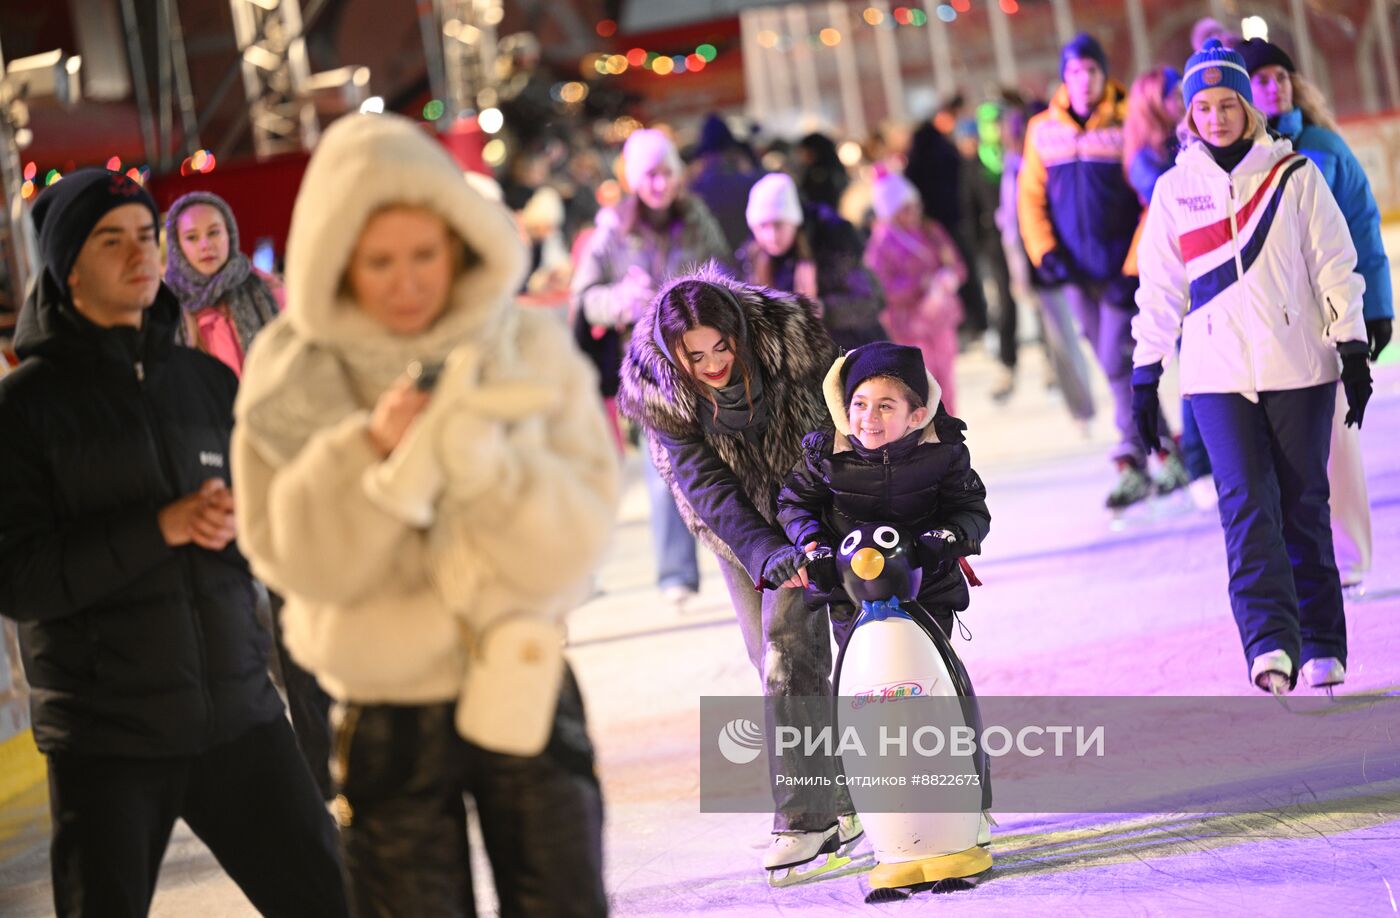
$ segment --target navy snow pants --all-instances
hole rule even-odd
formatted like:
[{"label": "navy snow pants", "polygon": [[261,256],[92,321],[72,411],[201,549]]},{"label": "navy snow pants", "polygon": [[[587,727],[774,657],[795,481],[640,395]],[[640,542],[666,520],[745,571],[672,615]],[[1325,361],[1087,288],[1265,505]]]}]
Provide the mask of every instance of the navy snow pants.
[{"label": "navy snow pants", "polygon": [[1213,466],[1228,557],[1230,601],[1242,642],[1247,666],[1263,653],[1283,649],[1294,662],[1294,680],[1301,665],[1314,658],[1334,656],[1346,664],[1346,633],[1342,594],[1330,529],[1327,467],[1336,382],[1307,388],[1259,393],[1257,405],[1238,394],[1193,394],[1194,415]]}]

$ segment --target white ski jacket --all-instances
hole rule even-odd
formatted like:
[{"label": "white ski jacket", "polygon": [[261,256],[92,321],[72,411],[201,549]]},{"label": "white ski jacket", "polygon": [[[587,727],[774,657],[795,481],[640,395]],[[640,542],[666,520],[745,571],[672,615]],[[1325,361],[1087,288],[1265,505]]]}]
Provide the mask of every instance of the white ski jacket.
[{"label": "white ski jacket", "polygon": [[1181,337],[1179,379],[1182,394],[1239,393],[1257,402],[1257,392],[1296,389],[1334,381],[1339,377],[1338,342],[1367,341],[1362,312],[1363,278],[1355,272],[1356,255],[1344,217],[1318,169],[1286,141],[1261,132],[1241,163],[1228,175],[1199,141],[1185,149],[1156,185],[1139,248],[1140,287],[1135,298],[1140,311],[1133,321],[1135,368],[1170,360]]}]

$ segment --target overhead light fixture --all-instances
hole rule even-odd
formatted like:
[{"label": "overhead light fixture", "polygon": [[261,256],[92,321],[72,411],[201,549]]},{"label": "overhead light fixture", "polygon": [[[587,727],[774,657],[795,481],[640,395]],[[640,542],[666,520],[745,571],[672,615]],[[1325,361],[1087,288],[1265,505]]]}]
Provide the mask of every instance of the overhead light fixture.
[{"label": "overhead light fixture", "polygon": [[1261,16],[1254,15],[1244,18],[1241,22],[1241,36],[1247,40],[1256,38],[1267,41],[1269,33],[1267,21]]},{"label": "overhead light fixture", "polygon": [[81,100],[81,58],[58,49],[47,52],[13,60],[6,66],[0,99],[26,101],[55,97],[60,104],[68,106]]},{"label": "overhead light fixture", "polygon": [[320,113],[336,115],[358,109],[369,97],[370,69],[362,66],[348,65],[310,75],[302,86],[305,94],[311,98]]}]

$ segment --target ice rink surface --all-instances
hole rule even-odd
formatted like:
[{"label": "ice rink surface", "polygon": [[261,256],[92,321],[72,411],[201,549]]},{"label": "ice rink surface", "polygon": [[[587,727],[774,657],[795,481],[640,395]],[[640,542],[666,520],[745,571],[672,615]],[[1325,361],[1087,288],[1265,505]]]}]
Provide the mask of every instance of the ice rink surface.
[{"label": "ice rink surface", "polygon": [[[570,655],[584,689],[605,797],[607,882],[616,915],[807,915],[936,910],[946,915],[1114,915],[1400,914],[1400,818],[1382,813],[1336,813],[1320,805],[1238,815],[1061,815],[997,813],[993,870],[977,889],[870,904],[863,874],[771,890],[759,863],[771,824],[767,814],[713,815],[699,813],[699,697],[759,691],[712,558],[704,558],[702,594],[684,612],[667,605],[655,591],[642,479],[634,455],[613,547],[598,580],[602,593],[570,618]],[[959,364],[960,396],[975,465],[987,483],[993,526],[975,570],[984,581],[964,618],[974,639],[955,642],[981,695],[1246,695],[1252,693],[1227,599],[1224,544],[1216,515],[1194,509],[1184,494],[1158,501],[1116,525],[1101,506],[1112,481],[1106,452],[1112,441],[1106,393],[1098,387],[1099,416],[1087,436],[1072,425],[1055,392],[1046,388],[1039,349],[1026,350],[1015,394],[1006,405],[992,405],[993,362],[977,349]],[[1400,365],[1394,344],[1378,378],[1362,437],[1371,496],[1376,561],[1363,598],[1347,601],[1350,662],[1345,694],[1400,692]],[[0,917],[50,915],[45,790],[41,787],[0,809]],[[152,915],[215,918],[255,913],[182,823],[166,858]],[[495,913],[489,883],[478,883],[483,915]],[[1170,371],[1162,389],[1170,414],[1176,384]]]}]

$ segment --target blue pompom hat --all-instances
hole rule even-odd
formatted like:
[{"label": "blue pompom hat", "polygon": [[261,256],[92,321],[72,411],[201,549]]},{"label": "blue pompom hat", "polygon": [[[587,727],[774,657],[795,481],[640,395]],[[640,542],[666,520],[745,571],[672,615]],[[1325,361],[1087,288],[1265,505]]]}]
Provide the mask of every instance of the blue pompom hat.
[{"label": "blue pompom hat", "polygon": [[1234,90],[1248,103],[1253,104],[1250,76],[1243,57],[1236,52],[1223,46],[1219,39],[1211,39],[1200,51],[1189,58],[1183,75],[1182,86],[1185,103],[1189,107],[1194,95],[1201,90],[1221,87]]}]

